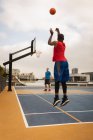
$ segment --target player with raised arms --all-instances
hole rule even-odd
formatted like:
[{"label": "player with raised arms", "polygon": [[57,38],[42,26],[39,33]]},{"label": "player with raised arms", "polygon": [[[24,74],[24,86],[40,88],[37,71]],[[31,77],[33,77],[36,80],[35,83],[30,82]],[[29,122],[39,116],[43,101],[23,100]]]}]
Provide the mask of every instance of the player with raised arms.
[{"label": "player with raised arms", "polygon": [[53,106],[55,106],[59,103],[60,103],[59,95],[59,91],[60,83],[61,83],[63,91],[63,96],[62,101],[60,105],[63,106],[69,102],[67,95],[67,85],[66,83],[69,79],[69,68],[67,60],[64,54],[65,53],[65,49],[66,47],[64,41],[63,43],[64,39],[64,35],[60,33],[59,29],[57,28],[56,27],[57,36],[58,34],[57,41],[52,41],[53,33],[54,33],[52,29],[50,29],[50,36],[48,40],[48,45],[54,46],[53,55],[53,62],[55,62],[54,67],[54,72],[55,88],[55,95],[54,99]]}]

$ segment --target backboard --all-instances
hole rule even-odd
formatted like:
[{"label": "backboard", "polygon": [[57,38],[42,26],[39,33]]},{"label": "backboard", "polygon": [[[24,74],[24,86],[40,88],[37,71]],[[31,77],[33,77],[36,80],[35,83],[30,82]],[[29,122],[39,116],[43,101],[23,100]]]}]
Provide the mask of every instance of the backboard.
[{"label": "backboard", "polygon": [[32,56],[35,52],[36,54],[36,38],[34,38],[31,42],[31,54]]}]

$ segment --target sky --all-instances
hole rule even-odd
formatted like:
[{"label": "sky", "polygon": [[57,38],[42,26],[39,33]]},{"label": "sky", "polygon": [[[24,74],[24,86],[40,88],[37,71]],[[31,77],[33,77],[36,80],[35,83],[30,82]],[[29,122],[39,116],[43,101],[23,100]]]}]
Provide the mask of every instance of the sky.
[{"label": "sky", "polygon": [[[50,0],[0,0],[0,65],[3,66],[3,63],[9,60],[9,54],[30,46],[32,40],[36,37],[36,50],[42,52],[39,58],[37,58],[35,53],[33,56],[28,56],[24,58],[13,63],[13,68],[16,69],[20,69],[21,74],[22,73],[29,73],[33,72],[36,77],[43,77],[47,67],[49,68],[53,76],[53,72],[54,62],[52,62],[53,50],[53,46],[49,46],[47,42],[50,35],[49,29],[51,28],[55,31],[54,32],[53,40],[56,40],[57,34],[56,36],[55,28],[59,28],[62,34],[63,33],[65,37],[66,50],[65,55],[69,63],[70,74],[72,69],[73,68],[77,68],[79,69],[79,73],[84,72],[93,72],[93,0]],[[49,11],[53,6],[56,10],[56,14],[54,15],[50,15]],[[13,58],[15,58],[30,51],[29,48],[28,50],[13,56]],[[8,69],[8,64],[7,67]]]}]

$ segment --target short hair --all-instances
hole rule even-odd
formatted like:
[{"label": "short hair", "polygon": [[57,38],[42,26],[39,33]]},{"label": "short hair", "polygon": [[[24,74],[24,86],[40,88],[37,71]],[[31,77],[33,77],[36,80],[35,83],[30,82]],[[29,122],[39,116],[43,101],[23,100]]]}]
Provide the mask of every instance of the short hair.
[{"label": "short hair", "polygon": [[58,41],[63,41],[64,39],[64,35],[62,34],[58,34]]},{"label": "short hair", "polygon": [[46,69],[49,70],[49,68]]}]

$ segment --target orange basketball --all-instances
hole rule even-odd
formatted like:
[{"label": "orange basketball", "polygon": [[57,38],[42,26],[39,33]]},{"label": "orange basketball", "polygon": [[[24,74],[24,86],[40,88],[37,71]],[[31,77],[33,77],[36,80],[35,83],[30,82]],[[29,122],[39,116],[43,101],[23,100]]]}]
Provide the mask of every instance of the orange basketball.
[{"label": "orange basketball", "polygon": [[51,8],[49,12],[50,12],[51,15],[54,15],[56,13],[56,9],[55,8]]}]

